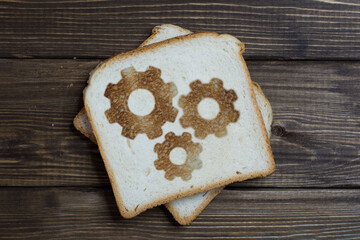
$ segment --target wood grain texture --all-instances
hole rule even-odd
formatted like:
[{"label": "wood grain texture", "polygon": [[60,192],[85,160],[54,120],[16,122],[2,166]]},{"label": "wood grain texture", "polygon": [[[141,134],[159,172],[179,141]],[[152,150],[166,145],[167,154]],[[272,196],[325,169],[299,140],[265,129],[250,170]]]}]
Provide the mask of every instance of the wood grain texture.
[{"label": "wood grain texture", "polygon": [[169,213],[162,207],[151,209],[132,219],[124,219],[120,217],[111,189],[41,188],[1,188],[0,193],[0,238],[5,239],[102,239],[191,239],[199,238],[204,239],[293,239],[354,239],[360,236],[360,190],[276,190],[252,189],[239,191],[224,190],[194,222],[191,226],[181,227],[174,221]]},{"label": "wood grain texture", "polygon": [[167,23],[176,24],[194,31],[214,31],[231,34],[242,40],[246,45],[245,57],[249,59],[360,59],[360,3],[355,0],[317,0],[289,1],[285,0],[273,1],[256,0],[252,1],[174,1],[170,0],[162,1],[153,0],[113,1],[94,0],[62,1],[47,0],[43,1],[24,1],[2,0],[0,4],[0,57],[19,58],[105,58],[122,51],[130,50],[138,46],[150,33],[152,28],[156,25]]},{"label": "wood grain texture", "polygon": [[[359,239],[360,231],[360,2],[355,0],[245,1],[231,0],[227,1],[211,0],[190,1],[154,0],[115,1],[96,0],[58,1],[0,0],[0,239],[225,239]],[[194,31],[211,31],[233,34],[246,44],[245,55],[252,79],[259,83],[272,104],[274,115],[271,143],[277,166],[276,173],[266,178],[247,181],[230,185],[212,202],[191,226],[180,227],[164,207],[151,209],[132,219],[121,219],[97,146],[75,130],[71,122],[82,106],[82,91],[86,84],[89,72],[102,60],[115,54],[135,48],[150,34],[153,26],[165,23],[176,24]],[[307,60],[337,60],[333,61],[311,61]]]},{"label": "wood grain texture", "polygon": [[[266,178],[248,181],[231,185],[235,187],[360,187],[360,104],[359,91],[360,62],[330,62],[286,61],[274,62],[264,61],[248,61],[249,70],[253,80],[259,83],[272,105],[274,113],[273,131],[283,129],[282,137],[273,135],[271,141],[277,167],[276,173]],[[0,66],[0,128],[1,156],[0,161],[0,186],[109,186],[108,178],[102,161],[95,145],[76,131],[72,124],[73,119],[82,106],[82,91],[86,84],[88,73],[100,62],[96,60],[11,60],[1,59]]]}]

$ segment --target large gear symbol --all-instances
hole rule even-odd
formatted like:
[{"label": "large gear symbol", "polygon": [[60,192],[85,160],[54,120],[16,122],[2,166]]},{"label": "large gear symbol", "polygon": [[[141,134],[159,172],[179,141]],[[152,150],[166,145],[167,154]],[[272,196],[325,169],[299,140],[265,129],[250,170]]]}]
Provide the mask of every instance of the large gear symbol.
[{"label": "large gear symbol", "polygon": [[[181,125],[185,128],[192,127],[195,131],[194,135],[198,138],[203,139],[210,134],[215,134],[215,136],[220,137],[225,136],[227,132],[226,128],[229,123],[238,121],[240,115],[239,111],[235,110],[233,102],[237,101],[237,96],[234,90],[228,90],[224,89],[222,80],[216,78],[212,78],[209,84],[202,84],[198,79],[190,84],[191,92],[186,96],[181,96],[179,100],[179,106],[183,108],[184,114],[180,119]],[[214,119],[210,120],[202,118],[198,112],[197,108],[198,104],[205,98],[211,98],[217,101],[220,111]]]},{"label": "large gear symbol", "polygon": [[[193,170],[198,169],[202,167],[202,162],[199,158],[199,155],[202,150],[201,144],[192,142],[191,139],[192,138],[191,134],[185,132],[181,136],[177,136],[172,132],[170,132],[165,135],[165,140],[162,144],[158,143],[155,145],[154,150],[158,155],[158,159],[154,163],[157,170],[165,170],[165,178],[168,180],[172,180],[176,177],[181,177],[185,181],[191,179]],[[170,161],[170,152],[177,147],[183,148],[186,152],[187,155],[185,163],[181,165],[175,164]]]},{"label": "large gear symbol", "polygon": [[[172,99],[177,93],[176,85],[171,82],[169,83],[164,83],[160,77],[161,75],[161,70],[151,66],[144,72],[137,72],[132,66],[121,71],[122,79],[116,84],[109,83],[104,94],[104,96],[110,99],[111,104],[111,108],[105,111],[105,115],[110,123],[114,123],[116,122],[123,127],[122,131],[122,135],[133,140],[139,133],[145,133],[149,139],[153,139],[162,135],[162,127],[167,121],[174,122],[177,116],[178,110],[172,106]],[[153,94],[155,101],[154,109],[148,115],[142,116],[137,115],[131,112],[128,106],[128,100],[131,93],[137,89],[144,89],[149,91]]]}]

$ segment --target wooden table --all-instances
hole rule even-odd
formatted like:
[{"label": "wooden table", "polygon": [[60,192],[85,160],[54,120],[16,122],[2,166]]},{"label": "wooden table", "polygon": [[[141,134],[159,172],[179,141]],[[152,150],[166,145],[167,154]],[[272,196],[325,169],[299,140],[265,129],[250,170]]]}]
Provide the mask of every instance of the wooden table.
[{"label": "wooden table", "polygon": [[[53,239],[181,239],[185,238],[210,239],[263,239],[267,238],[344,239],[360,239],[360,2],[355,0],[288,1],[147,1],[143,0],[129,1],[21,1],[0,1],[0,238]],[[245,56],[253,80],[259,83],[272,104],[274,115],[271,143],[277,166],[276,172],[269,177],[230,185],[212,202],[191,226],[183,227],[178,225],[163,206],[151,209],[132,219],[122,219],[119,215],[105,169],[96,146],[73,128],[72,121],[75,115],[83,106],[82,95],[89,73],[100,61],[115,54],[136,48],[151,32],[152,27],[164,23],[176,24],[194,31],[212,31],[233,34],[246,44]]]}]

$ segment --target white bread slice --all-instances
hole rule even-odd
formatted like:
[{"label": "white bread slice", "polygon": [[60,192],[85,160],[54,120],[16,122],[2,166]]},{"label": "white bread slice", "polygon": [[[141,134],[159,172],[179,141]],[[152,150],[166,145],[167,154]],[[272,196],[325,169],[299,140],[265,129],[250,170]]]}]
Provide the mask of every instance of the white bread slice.
[{"label": "white bread slice", "polygon": [[[165,204],[174,217],[181,225],[189,225],[215,197],[216,195],[220,193],[223,187],[214,189],[191,196],[182,198]],[[164,24],[153,28],[152,35],[141,44],[140,47],[175,37],[185,35],[192,33],[191,31],[172,24]],[[269,138],[271,133],[272,113],[271,105],[263,93],[259,85],[255,82],[253,82],[256,99],[265,124],[265,125]],[[74,117],[74,126],[82,133],[91,140],[96,143],[94,134],[93,133],[84,108]]]},{"label": "white bread slice", "polygon": [[[175,217],[178,222],[183,225],[190,224],[206,206],[222,189],[223,187],[211,190],[193,196],[187,197],[165,204],[170,211]],[[153,30],[153,34],[145,41],[140,46],[148,45],[153,43],[162,41],[174,37],[192,33],[192,32],[177,26],[169,24],[165,24],[160,26],[156,26]],[[256,99],[263,117],[268,134],[270,137],[272,118],[272,110],[269,101],[268,101],[257,83],[253,82]],[[74,120],[75,127],[86,136],[95,142],[95,136],[94,136],[85,111],[83,108],[77,115]]]},{"label": "white bread slice", "polygon": [[[228,35],[219,35],[212,33],[200,33],[170,40],[112,58],[96,69],[90,79],[90,83],[85,93],[85,106],[89,115],[104,161],[108,171],[121,213],[124,217],[132,217],[148,208],[182,196],[188,195],[236,181],[269,174],[275,169],[269,143],[255,100],[246,67],[240,54],[242,45],[239,41]],[[143,135],[139,135],[129,144],[129,140],[121,136],[121,127],[117,124],[109,124],[104,113],[110,106],[109,101],[103,96],[108,82],[117,83],[121,77],[119,72],[131,65],[138,71],[145,71],[150,64],[162,70],[161,78],[168,83],[170,78],[177,86],[178,91],[185,94],[189,92],[188,84],[199,77],[205,83],[215,76],[223,80],[225,89],[234,89],[242,103],[238,100],[234,103],[235,109],[239,109],[241,113],[239,124],[231,124],[227,126],[229,132],[225,137],[217,138],[212,135],[203,140],[193,138],[195,142],[200,142],[207,151],[201,152],[201,159],[206,159],[207,163],[199,170],[195,170],[191,179],[187,181],[176,178],[172,181],[167,180],[155,169],[153,162],[157,157],[151,147],[165,139],[163,135],[157,140],[149,140]],[[174,124],[167,123],[162,127],[164,132],[173,131],[178,135],[184,131],[177,120]],[[222,64],[215,64],[209,56],[214,57],[217,63],[222,59]],[[130,151],[128,144],[134,148],[140,147],[138,151]],[[195,63],[186,60],[190,57],[194,57]],[[130,177],[140,175],[142,179],[135,179]],[[176,97],[172,104],[180,109],[176,102]],[[186,129],[187,132],[194,133],[193,129]],[[221,150],[213,146],[223,146]],[[237,157],[240,153],[244,154],[241,158]],[[116,143],[110,139],[119,139]],[[152,180],[158,184],[148,183]],[[181,69],[173,69],[174,65]],[[234,73],[236,77],[232,77],[230,73]],[[184,80],[178,76],[183,74]],[[149,168],[151,173],[146,174]],[[223,155],[228,155],[224,160]],[[213,171],[223,169],[219,172]]]}]

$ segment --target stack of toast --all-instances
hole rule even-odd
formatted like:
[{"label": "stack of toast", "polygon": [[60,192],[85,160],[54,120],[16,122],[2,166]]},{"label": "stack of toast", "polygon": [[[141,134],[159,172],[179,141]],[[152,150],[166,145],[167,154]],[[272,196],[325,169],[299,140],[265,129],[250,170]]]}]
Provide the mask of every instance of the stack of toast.
[{"label": "stack of toast", "polygon": [[84,107],[77,115],[74,120],[75,127],[93,142],[97,143],[106,168],[121,215],[126,218],[131,218],[150,208],[164,204],[180,225],[189,225],[226,185],[238,181],[267,176],[276,169],[269,141],[272,118],[272,107],[257,83],[251,81],[242,53],[245,47],[240,41],[231,35],[208,32],[195,33],[174,25],[166,24],[154,28],[152,35],[135,50],[117,55],[101,63],[91,72],[87,87],[84,91]]}]

